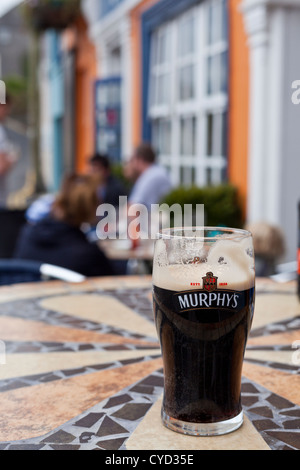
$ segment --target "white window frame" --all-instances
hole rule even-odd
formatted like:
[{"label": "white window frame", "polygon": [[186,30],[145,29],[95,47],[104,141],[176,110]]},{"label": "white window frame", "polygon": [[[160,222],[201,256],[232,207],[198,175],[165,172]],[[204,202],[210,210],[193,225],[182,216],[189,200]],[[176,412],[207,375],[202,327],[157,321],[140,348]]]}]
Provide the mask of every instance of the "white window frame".
[{"label": "white window frame", "polygon": [[[151,57],[150,70],[150,87],[148,113],[149,117],[152,121],[163,119],[171,119],[171,150],[169,154],[159,154],[160,163],[169,169],[174,185],[183,184],[189,185],[193,183],[200,186],[210,183],[218,184],[224,181],[223,176],[227,166],[227,156],[222,154],[210,156],[206,153],[208,114],[227,113],[228,101],[227,91],[208,95],[207,88],[208,58],[227,51],[229,46],[226,40],[222,40],[214,44],[208,44],[208,17],[209,5],[220,2],[222,0],[208,0],[191,8],[178,17],[167,22],[160,26],[153,34],[163,34],[168,31],[170,38],[171,47],[168,64],[162,64],[161,68],[153,66],[153,56]],[[195,25],[195,51],[182,57],[178,53],[178,40],[179,22],[188,19],[190,15],[194,17]],[[191,99],[184,101],[178,101],[178,72],[181,65],[194,63],[195,83],[195,96]],[[195,155],[180,155],[180,122],[183,117],[196,117]],[[152,75],[161,71],[168,71],[171,78],[169,92],[171,98],[168,103],[163,103],[152,105]],[[195,176],[194,181],[181,180],[182,167],[191,169]],[[209,170],[211,177],[210,182],[207,178]],[[153,55],[153,48],[150,49]]]}]

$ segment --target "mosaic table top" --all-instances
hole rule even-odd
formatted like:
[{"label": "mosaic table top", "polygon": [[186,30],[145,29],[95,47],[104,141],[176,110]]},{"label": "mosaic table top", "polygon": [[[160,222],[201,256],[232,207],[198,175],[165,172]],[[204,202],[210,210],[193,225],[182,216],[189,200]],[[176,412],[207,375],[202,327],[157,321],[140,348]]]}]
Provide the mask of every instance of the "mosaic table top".
[{"label": "mosaic table top", "polygon": [[243,370],[242,401],[246,420],[240,429],[226,436],[199,438],[179,435],[163,427],[160,421],[159,411],[163,387],[163,375],[161,358],[152,316],[150,277],[121,277],[89,280],[81,284],[72,285],[57,281],[0,288],[0,436],[0,450],[123,450],[150,449],[154,450],[237,449],[300,450],[300,307],[294,283],[278,284],[262,279],[257,279],[255,319],[247,347]]}]

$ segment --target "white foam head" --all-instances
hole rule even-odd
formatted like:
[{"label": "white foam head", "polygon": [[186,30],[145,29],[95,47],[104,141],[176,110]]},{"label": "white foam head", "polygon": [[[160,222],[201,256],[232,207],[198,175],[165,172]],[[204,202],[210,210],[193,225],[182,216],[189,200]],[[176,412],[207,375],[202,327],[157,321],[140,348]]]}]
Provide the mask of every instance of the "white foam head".
[{"label": "white foam head", "polygon": [[[171,250],[166,240],[162,239],[157,240],[156,244],[153,268],[153,284],[159,287],[175,291],[179,291],[191,289],[202,288],[202,279],[208,271],[218,278],[218,288],[237,290],[239,291],[248,289],[254,286],[255,278],[253,249],[251,235],[238,238],[223,238],[221,237],[212,244],[202,241],[195,249],[195,244],[185,250],[181,249],[181,256],[179,250]],[[194,261],[198,253],[199,255],[196,262]]]}]

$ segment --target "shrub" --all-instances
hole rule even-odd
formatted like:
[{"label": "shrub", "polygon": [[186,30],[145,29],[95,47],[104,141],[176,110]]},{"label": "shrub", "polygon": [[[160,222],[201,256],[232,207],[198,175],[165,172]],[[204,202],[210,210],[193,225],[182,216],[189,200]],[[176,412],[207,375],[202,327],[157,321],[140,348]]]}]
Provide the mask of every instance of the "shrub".
[{"label": "shrub", "polygon": [[244,223],[242,212],[237,189],[233,186],[229,184],[222,184],[224,185],[201,187],[194,186],[190,187],[178,187],[173,190],[160,202],[165,203],[171,206],[174,204],[180,204],[183,210],[184,204],[192,204],[194,210],[196,208],[196,204],[204,204],[205,225],[210,226],[222,226],[242,228]]}]

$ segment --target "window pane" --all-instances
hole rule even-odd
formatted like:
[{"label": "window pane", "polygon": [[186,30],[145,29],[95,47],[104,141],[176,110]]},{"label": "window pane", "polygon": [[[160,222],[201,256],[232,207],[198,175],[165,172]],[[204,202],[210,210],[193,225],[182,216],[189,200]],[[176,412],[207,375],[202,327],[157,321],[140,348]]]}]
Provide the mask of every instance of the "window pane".
[{"label": "window pane", "polygon": [[169,74],[162,74],[158,75],[153,75],[151,78],[152,81],[151,86],[151,90],[150,101],[151,105],[156,105],[167,104],[169,103],[170,95],[170,89],[169,82],[170,78]]},{"label": "window pane", "polygon": [[153,122],[152,131],[152,136],[154,146],[157,150],[159,154],[167,155],[171,153],[171,124],[170,120],[166,119],[158,119]]},{"label": "window pane", "polygon": [[218,41],[218,40],[220,36],[220,31],[218,21],[218,4],[215,0],[211,0],[208,6],[208,44],[212,44]]},{"label": "window pane", "polygon": [[154,105],[156,101],[156,79],[155,75],[151,75],[150,78],[149,95],[149,103],[150,107]]},{"label": "window pane", "polygon": [[163,103],[165,102],[164,97],[164,88],[165,79],[164,75],[160,75],[162,76],[158,76],[156,80],[157,91],[156,96],[156,104]]},{"label": "window pane", "polygon": [[158,47],[157,62],[158,64],[162,64],[168,62],[170,57],[170,52],[169,50],[170,44],[169,38],[170,40],[169,28],[164,29],[159,36],[157,47]]},{"label": "window pane", "polygon": [[214,119],[213,140],[213,155],[216,156],[220,156],[222,151],[222,147],[223,129],[222,123],[223,119],[223,115],[218,113],[214,115]]},{"label": "window pane", "polygon": [[219,113],[214,115],[214,124],[213,137],[214,141],[213,150],[213,155],[227,157],[227,113],[225,112],[223,113]]},{"label": "window pane", "polygon": [[208,57],[207,62],[207,94],[214,94],[222,92],[227,92],[228,76],[228,55],[226,50],[225,52]]},{"label": "window pane", "polygon": [[119,104],[120,102],[121,97],[120,96],[120,87],[119,83],[111,83],[108,87],[108,103],[111,104]]},{"label": "window pane", "polygon": [[208,29],[207,34],[207,40],[208,44],[214,44],[220,41],[227,39],[227,13],[226,0],[210,0],[208,5],[207,18]]},{"label": "window pane", "polygon": [[227,7],[226,0],[222,0],[221,10],[222,9],[221,15],[222,19],[221,18],[222,23],[221,27],[222,31],[222,39],[226,41],[228,40],[228,30],[227,11]]},{"label": "window pane", "polygon": [[209,57],[207,61],[207,93],[209,94],[213,94],[218,92],[220,87],[219,88],[220,78],[220,56],[218,55],[214,55],[216,56]]},{"label": "window pane", "polygon": [[213,13],[212,4],[211,1],[208,5],[207,10],[207,43],[210,44],[211,44],[213,40],[212,36],[213,22]]},{"label": "window pane", "polygon": [[226,157],[227,153],[227,113],[216,113],[214,114],[208,114],[206,119],[207,119],[207,135],[206,156],[222,156]]},{"label": "window pane", "polygon": [[212,183],[212,168],[208,167],[206,169],[206,183],[207,185],[211,185]]},{"label": "window pane", "polygon": [[193,65],[189,65],[179,69],[179,101],[183,101],[194,98],[195,94],[195,88],[194,71],[194,67]]},{"label": "window pane", "polygon": [[97,102],[101,107],[105,107],[108,101],[107,98],[107,87],[103,87],[99,86],[98,88],[97,86]]},{"label": "window pane", "polygon": [[194,16],[190,16],[180,21],[179,25],[178,34],[179,56],[184,56],[195,51],[195,20]]},{"label": "window pane", "polygon": [[[163,24],[152,34],[151,41],[150,87],[149,114],[152,124],[152,143],[161,156],[161,163],[169,165],[175,183],[189,185],[196,181],[196,172],[201,185],[205,180],[210,184],[216,184],[222,181],[226,176],[227,134],[226,121],[226,97],[228,90],[227,0],[205,0],[184,13]],[[201,121],[204,112],[205,119],[203,144],[198,145],[198,111]],[[204,23],[209,26],[198,31],[197,26]]]},{"label": "window pane", "polygon": [[151,67],[155,66],[157,64],[158,60],[158,34],[159,33],[155,32],[152,34],[151,43]]},{"label": "window pane", "polygon": [[180,151],[181,155],[196,155],[196,117],[189,117],[187,118],[181,118],[180,123]]},{"label": "window pane", "polygon": [[171,58],[170,49],[170,27],[166,26],[153,33],[151,41],[151,66],[150,89],[150,106],[155,105],[165,104],[169,103],[170,96],[169,92],[170,88],[169,86],[170,74],[170,62]]},{"label": "window pane", "polygon": [[226,157],[227,157],[228,149],[227,147],[228,143],[228,138],[227,131],[228,133],[227,119],[228,117],[227,112],[224,112],[222,116],[223,116],[222,125],[222,155]]},{"label": "window pane", "polygon": [[167,104],[169,101],[169,93],[170,89],[169,85],[170,79],[169,74],[164,74],[159,77],[158,82],[158,100],[157,104]]},{"label": "window pane", "polygon": [[180,183],[187,186],[194,184],[195,180],[195,169],[192,167],[180,167]]},{"label": "window pane", "polygon": [[212,114],[208,114],[207,117],[207,132],[206,130],[207,136],[206,156],[211,156],[212,154],[213,134],[213,116]]},{"label": "window pane", "polygon": [[220,55],[221,62],[220,67],[221,65],[220,76],[220,91],[225,92],[227,92],[228,86],[228,52],[226,51]]}]

